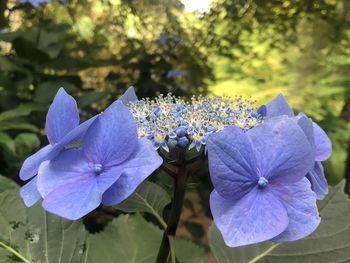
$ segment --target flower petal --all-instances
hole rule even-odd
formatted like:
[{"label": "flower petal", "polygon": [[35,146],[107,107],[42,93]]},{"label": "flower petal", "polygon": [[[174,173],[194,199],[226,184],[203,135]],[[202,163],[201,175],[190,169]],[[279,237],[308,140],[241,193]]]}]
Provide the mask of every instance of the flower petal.
[{"label": "flower petal", "polygon": [[122,168],[116,167],[105,168],[103,172],[97,175],[93,170],[93,164],[88,161],[84,155],[82,149],[71,149],[65,151],[56,158],[50,161],[43,162],[39,169],[37,186],[40,193],[44,198],[51,192],[60,187],[70,183],[77,182],[77,187],[79,187],[79,181],[88,178],[95,180],[98,185],[101,192],[103,192],[111,186],[121,175]]},{"label": "flower petal", "polygon": [[50,161],[43,162],[39,169],[37,186],[40,193],[44,198],[51,192],[55,189],[60,187],[66,184],[80,180],[84,180],[84,178],[89,177],[93,177],[92,167],[89,162],[85,157],[81,149],[71,149],[63,152],[56,158]]},{"label": "flower petal", "polygon": [[47,145],[38,151],[34,154],[28,157],[24,162],[20,170],[19,175],[22,180],[27,180],[37,175],[39,168],[40,164],[45,161],[48,160],[50,154],[52,150],[52,146],[51,145]]},{"label": "flower petal", "polygon": [[126,105],[130,102],[138,101],[138,99],[136,95],[135,90],[133,86],[132,86],[128,88],[125,92],[119,99],[124,105]]},{"label": "flower petal", "polygon": [[68,133],[72,130],[79,125],[79,114],[76,102],[73,97],[67,94],[63,88],[60,88],[57,93],[48,111],[46,118],[46,123],[45,127],[47,135],[49,141],[52,145],[58,142]]},{"label": "flower petal", "polygon": [[251,190],[256,184],[258,180],[256,161],[251,144],[246,134],[240,129],[236,127],[228,127],[223,130],[209,136],[207,143],[209,166],[209,168],[211,179],[216,190],[221,196],[231,199],[239,199]]},{"label": "flower petal", "polygon": [[290,117],[294,116],[293,110],[291,108],[285,98],[282,94],[279,94],[275,99],[265,105],[267,107],[262,111],[263,110],[259,110],[259,113],[265,112],[267,118],[270,118],[282,115],[286,115]]},{"label": "flower petal", "polygon": [[87,214],[96,208],[100,205],[102,199],[102,195],[99,190],[95,180],[91,177],[83,178],[77,182],[73,182],[69,183],[57,188],[46,196],[42,204],[45,210],[70,220],[74,220],[78,219]]},{"label": "flower petal", "polygon": [[321,200],[327,195],[328,191],[328,186],[327,181],[324,174],[324,170],[322,165],[321,162],[315,162],[314,169],[309,172],[306,176],[308,180],[309,180],[311,184],[311,188],[315,193],[317,195],[317,199]]},{"label": "flower petal", "polygon": [[[103,194],[121,175],[122,169],[118,167],[112,167],[98,175],[94,174],[92,169],[86,161],[82,153],[78,154],[80,150],[73,149],[65,152],[56,159],[52,161],[47,161],[40,167],[39,176],[38,184],[40,192],[44,196],[43,207],[48,211],[68,219],[74,220],[82,217],[97,207],[101,203]],[[66,163],[66,167],[62,167],[65,160],[69,160],[71,156],[71,163]],[[79,157],[74,157],[75,154]]]},{"label": "flower petal", "polygon": [[50,145],[45,146],[36,153],[29,157],[25,160],[20,171],[20,175],[19,175],[22,180],[27,180],[31,178],[37,174],[41,163],[47,160],[50,160],[56,157],[59,153],[65,149],[65,147],[73,144],[79,142],[86,131],[91,124],[97,116],[94,116],[77,127],[67,134],[60,142],[55,144],[54,146]]},{"label": "flower petal", "polygon": [[30,207],[36,203],[41,197],[41,196],[37,189],[37,177],[34,177],[34,178],[22,187],[21,187],[20,191],[20,195],[24,202],[27,207]]},{"label": "flower petal", "polygon": [[318,212],[316,202],[316,197],[315,193],[311,190],[310,183],[305,177],[299,181],[295,183],[286,186],[276,185],[270,187],[275,189],[274,190],[275,195],[278,196],[283,203],[287,211],[289,222],[288,226],[285,231],[278,236],[272,239],[273,241],[278,242],[292,241],[300,239],[305,237],[312,233],[316,229],[320,222],[320,218]]},{"label": "flower petal", "polygon": [[288,218],[286,210],[280,201],[267,191],[262,190],[257,187],[252,190],[252,191],[236,202],[225,199],[218,194],[215,190],[211,193],[210,202],[211,211],[216,225],[220,231],[226,244],[231,247],[234,247],[252,244],[268,240],[278,235],[285,230],[288,224]]},{"label": "flower petal", "polygon": [[88,159],[94,163],[98,163],[107,166],[113,166],[121,163],[129,157],[134,151],[137,146],[137,140],[138,140],[136,124],[130,112],[120,101],[112,104],[103,114],[102,112],[89,128],[84,136],[83,145],[84,152]]},{"label": "flower petal", "polygon": [[312,148],[315,149],[315,141],[313,124],[312,120],[302,113],[299,113],[298,116],[295,117],[299,126],[303,131],[307,138]]},{"label": "flower petal", "polygon": [[247,134],[250,139],[255,151],[256,158],[259,164],[258,167],[260,175],[270,180],[277,180],[287,182],[294,182],[298,181],[306,175],[312,168],[314,164],[314,152],[307,138],[302,130],[298,125],[293,118],[283,117],[278,118],[273,118],[260,125],[257,126],[248,131]]},{"label": "flower petal", "polygon": [[315,160],[318,161],[323,161],[327,160],[330,156],[332,152],[332,144],[328,136],[327,135],[320,126],[315,123],[313,123],[313,124],[315,139],[316,155]]},{"label": "flower petal", "polygon": [[104,205],[114,205],[122,201],[131,195],[140,184],[154,171],[162,164],[163,160],[154,149],[152,142],[145,138],[139,140],[138,148],[136,152],[124,163],[120,166],[124,169],[123,170],[121,177],[104,193],[102,201]]},{"label": "flower petal", "polygon": [[80,218],[87,214],[99,206],[102,200],[103,193],[120,177],[122,170],[114,167],[104,173],[97,176],[90,176],[80,177],[77,181],[69,182],[57,188],[44,197],[43,206],[47,211],[71,220],[75,220]]},{"label": "flower petal", "polygon": [[[87,130],[94,121],[98,116],[99,115],[96,115],[82,123],[77,127],[72,130],[57,143],[53,146],[53,151],[60,151],[66,147],[77,143],[81,142],[83,137]],[[50,157],[54,159],[55,156]]]}]

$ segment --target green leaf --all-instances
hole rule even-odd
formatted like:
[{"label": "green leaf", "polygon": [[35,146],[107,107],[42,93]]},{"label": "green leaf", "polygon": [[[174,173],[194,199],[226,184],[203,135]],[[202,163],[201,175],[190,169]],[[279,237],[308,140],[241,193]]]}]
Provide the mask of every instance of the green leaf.
[{"label": "green leaf", "polygon": [[92,92],[87,92],[85,93],[77,99],[79,107],[83,108],[84,107],[91,106],[92,103],[97,102],[107,97],[108,96],[108,92],[106,91],[99,92],[91,91]]},{"label": "green leaf", "polygon": [[65,40],[69,39],[68,38],[67,30],[69,29],[69,25],[65,24],[59,24],[57,25],[53,24],[49,24],[45,29],[40,31],[40,36],[38,45],[38,49],[39,49],[49,55],[50,58],[53,59],[57,58],[64,46]]},{"label": "green leaf", "polygon": [[16,136],[15,141],[16,147],[16,151],[19,156],[24,156],[28,155],[35,149],[39,148],[40,144],[40,141],[37,135],[32,133],[21,133]]},{"label": "green leaf", "polygon": [[[16,191],[18,190],[18,186],[17,183],[12,180],[8,179],[1,175],[0,176],[0,195],[3,191],[10,190],[16,190]],[[0,208],[1,210],[1,206]]]},{"label": "green leaf", "polygon": [[42,107],[31,104],[22,104],[16,108],[0,113],[0,120],[1,122],[9,120],[12,120],[19,117],[28,116],[32,111],[41,110],[42,108]]},{"label": "green leaf", "polygon": [[51,103],[55,95],[60,87],[64,87],[65,90],[69,93],[70,93],[76,90],[76,89],[75,85],[67,81],[63,80],[57,80],[55,81],[49,81],[41,83],[39,85],[36,91],[34,101],[37,103],[42,104],[42,105]]},{"label": "green leaf", "polygon": [[29,60],[33,63],[37,62],[42,63],[46,63],[49,61],[50,57],[44,52],[39,49],[38,48],[36,44],[24,38],[20,37],[21,38],[17,38],[12,41],[12,45],[17,55],[21,57]]},{"label": "green leaf", "polygon": [[0,133],[0,148],[2,148],[9,152],[13,154],[15,153],[15,143],[9,135],[5,133],[1,132]]},{"label": "green leaf", "polygon": [[39,203],[31,208],[26,208],[19,196],[19,187],[10,182],[7,178],[0,176],[0,185],[8,185],[9,189],[3,189],[0,193],[0,262],[11,262],[11,260],[19,262],[27,262],[68,263],[83,262],[86,256],[86,236],[87,234],[81,221],[69,221],[45,212]]},{"label": "green leaf", "polygon": [[200,247],[191,241],[190,240],[186,240],[175,238],[173,244],[175,248],[175,254],[177,259],[179,263],[203,263],[205,258],[205,253],[204,249]]},{"label": "green leaf", "polygon": [[109,263],[121,262],[126,263],[154,263],[156,259],[162,236],[162,231],[152,224],[144,220],[140,215],[137,214],[132,216],[124,215],[120,216],[107,226],[103,232],[90,236],[88,244],[89,249],[87,259],[88,257],[87,263],[94,263],[98,262]]},{"label": "green leaf", "polygon": [[125,212],[147,212],[153,214],[157,219],[164,229],[166,228],[166,224],[164,221],[162,216],[163,210],[167,204],[169,204],[171,200],[169,196],[166,191],[156,184],[151,182],[145,181],[138,188],[130,197],[121,203],[115,206],[116,208],[121,210]]},{"label": "green leaf", "polygon": [[343,191],[344,187],[344,181],[335,187],[331,187],[329,193],[325,199],[318,204],[320,213],[322,219],[319,227],[313,234],[303,239],[293,242],[279,243],[267,242],[236,248],[230,248],[226,246],[218,229],[213,225],[210,227],[208,236],[211,249],[219,263],[244,262],[252,263],[256,262],[263,263],[281,263],[294,263],[305,262],[314,263],[345,262],[350,262],[350,201]]},{"label": "green leaf", "polygon": [[27,70],[19,65],[13,62],[11,59],[4,56],[0,56],[0,67],[3,72],[17,71],[18,72],[27,73]]},{"label": "green leaf", "polygon": [[13,122],[0,122],[0,131],[15,130],[24,130],[28,131],[37,132],[38,130],[38,129],[35,125],[28,123],[19,123],[14,120]]}]

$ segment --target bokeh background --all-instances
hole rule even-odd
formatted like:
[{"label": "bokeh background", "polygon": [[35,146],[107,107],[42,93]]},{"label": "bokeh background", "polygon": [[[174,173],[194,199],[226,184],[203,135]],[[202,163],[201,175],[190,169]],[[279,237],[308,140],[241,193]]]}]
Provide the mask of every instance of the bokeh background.
[{"label": "bokeh background", "polygon": [[[335,184],[344,178],[350,179],[350,0],[191,0],[79,0],[53,1],[47,4],[35,5],[25,1],[0,0],[0,174],[18,180],[18,171],[24,158],[47,143],[44,128],[46,111],[57,89],[62,86],[77,99],[81,114],[85,119],[102,110],[133,84],[139,97],[153,96],[169,93],[189,97],[195,94],[234,95],[250,96],[257,101],[257,106],[268,101],[279,93],[283,93],[296,111],[302,111],[309,115],[325,129],[331,138],[334,150],[332,157],[325,164],[327,178],[330,184]],[[206,211],[196,205],[188,203],[183,222],[190,236],[201,238],[203,234],[200,225],[207,224]],[[205,196],[205,194],[192,195],[191,200]],[[200,214],[193,222],[193,210]]]}]

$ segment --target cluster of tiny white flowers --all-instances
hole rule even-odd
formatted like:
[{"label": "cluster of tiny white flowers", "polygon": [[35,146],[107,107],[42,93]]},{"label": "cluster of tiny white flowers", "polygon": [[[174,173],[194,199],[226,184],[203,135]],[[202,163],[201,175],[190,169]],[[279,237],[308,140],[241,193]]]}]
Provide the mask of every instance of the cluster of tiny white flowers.
[{"label": "cluster of tiny white flowers", "polygon": [[133,115],[138,127],[138,133],[140,137],[146,137],[152,140],[156,149],[161,148],[167,151],[172,147],[176,146],[190,149],[195,148],[200,151],[201,147],[206,144],[206,140],[210,134],[223,129],[228,126],[235,126],[240,128],[245,131],[250,129],[263,121],[263,118],[257,112],[255,107],[253,106],[255,102],[249,99],[244,99],[238,96],[234,98],[226,97],[212,97],[204,96],[192,97],[190,101],[168,94],[167,96],[160,95],[156,99],[152,100],[148,98],[129,103],[128,106]]}]

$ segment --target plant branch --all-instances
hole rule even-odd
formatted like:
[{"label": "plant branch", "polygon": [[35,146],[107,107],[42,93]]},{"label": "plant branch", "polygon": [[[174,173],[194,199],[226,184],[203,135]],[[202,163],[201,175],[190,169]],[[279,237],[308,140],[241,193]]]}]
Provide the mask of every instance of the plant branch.
[{"label": "plant branch", "polygon": [[183,205],[185,195],[188,173],[186,167],[185,156],[185,152],[183,149],[175,148],[170,157],[176,161],[177,167],[176,172],[173,177],[174,183],[173,198],[170,213],[167,220],[167,227],[164,232],[160,248],[158,254],[157,258],[156,263],[165,263],[169,257],[170,247],[170,241],[169,236],[175,236]]}]

